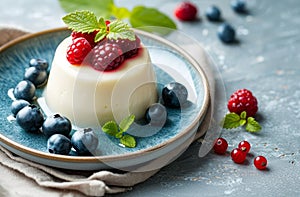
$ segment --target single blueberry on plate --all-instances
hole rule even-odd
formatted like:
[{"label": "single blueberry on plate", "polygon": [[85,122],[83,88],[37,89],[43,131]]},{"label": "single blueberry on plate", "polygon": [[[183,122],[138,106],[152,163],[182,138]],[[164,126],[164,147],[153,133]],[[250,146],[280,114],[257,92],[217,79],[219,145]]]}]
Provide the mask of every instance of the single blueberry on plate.
[{"label": "single blueberry on plate", "polygon": [[227,23],[223,23],[223,24],[219,26],[218,31],[218,36],[221,41],[225,43],[231,43],[235,41],[235,31],[233,27],[229,24]]},{"label": "single blueberry on plate", "polygon": [[211,6],[210,6],[207,8],[205,13],[207,18],[209,19],[207,20],[214,21],[220,21],[221,19],[221,12],[219,8],[214,5],[213,5]]},{"label": "single blueberry on plate", "polygon": [[68,137],[71,131],[72,127],[70,120],[67,118],[58,114],[55,114],[48,117],[47,117],[42,126],[42,132],[48,137],[49,137],[55,134],[61,134]]},{"label": "single blueberry on plate", "polygon": [[162,98],[164,102],[164,105],[173,108],[178,108],[184,104],[187,100],[188,94],[188,92],[185,86],[180,83],[176,82],[172,82],[168,84],[162,89]]},{"label": "single blueberry on plate", "polygon": [[36,87],[40,87],[46,84],[48,76],[46,70],[39,69],[36,67],[28,67],[25,72],[24,79],[27,80],[31,81]]},{"label": "single blueberry on plate", "polygon": [[30,103],[28,101],[21,99],[17,100],[16,100],[12,102],[11,107],[11,111],[14,116],[16,116],[19,111],[26,106],[30,105]]},{"label": "single blueberry on plate", "polygon": [[29,61],[29,66],[32,67],[36,67],[38,69],[43,70],[47,70],[49,66],[48,62],[44,59],[40,59],[34,58]]},{"label": "single blueberry on plate", "polygon": [[39,129],[42,127],[44,120],[43,114],[41,112],[39,108],[35,105],[34,104],[30,104],[30,105],[24,107],[17,113],[16,117],[16,121],[21,128],[28,132],[34,132],[36,133],[40,131]]},{"label": "single blueberry on plate", "polygon": [[155,103],[151,105],[150,105],[148,109],[147,108],[145,117],[147,122],[148,123],[152,126],[156,126],[163,127],[166,122],[167,118],[167,112],[166,107],[159,103]]},{"label": "single blueberry on plate", "polygon": [[231,6],[234,11],[238,13],[245,13],[246,11],[246,1],[244,0],[232,0],[231,2]]},{"label": "single blueberry on plate", "polygon": [[29,102],[32,101],[35,95],[36,88],[34,84],[31,82],[27,80],[21,80],[16,86],[13,91],[14,97],[17,99],[21,99],[29,101]]},{"label": "single blueberry on plate", "polygon": [[97,136],[91,128],[88,128],[84,129],[78,130],[72,135],[71,142],[71,143],[73,147],[79,155],[90,155],[95,152],[96,148],[97,150],[99,140]]},{"label": "single blueberry on plate", "polygon": [[48,139],[47,144],[47,149],[49,153],[55,154],[68,155],[71,150],[72,147],[70,139],[63,135],[59,134],[54,134]]}]

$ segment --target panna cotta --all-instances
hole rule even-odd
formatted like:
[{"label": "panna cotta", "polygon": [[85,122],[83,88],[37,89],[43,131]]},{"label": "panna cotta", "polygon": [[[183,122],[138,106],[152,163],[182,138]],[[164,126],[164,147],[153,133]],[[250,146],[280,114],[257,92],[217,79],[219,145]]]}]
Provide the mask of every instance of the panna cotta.
[{"label": "panna cotta", "polygon": [[99,71],[88,65],[83,64],[79,65],[73,65],[69,63],[66,57],[66,53],[68,46],[72,43],[72,38],[68,37],[60,43],[56,50],[50,72],[46,89],[44,95],[47,106],[54,113],[59,113],[69,118],[74,125],[80,127],[96,127],[112,120],[119,122],[124,118],[132,114],[138,119],[143,117],[148,107],[157,101],[157,97],[156,78],[152,63],[147,49],[141,44],[136,56],[125,60],[116,70],[108,71]]}]

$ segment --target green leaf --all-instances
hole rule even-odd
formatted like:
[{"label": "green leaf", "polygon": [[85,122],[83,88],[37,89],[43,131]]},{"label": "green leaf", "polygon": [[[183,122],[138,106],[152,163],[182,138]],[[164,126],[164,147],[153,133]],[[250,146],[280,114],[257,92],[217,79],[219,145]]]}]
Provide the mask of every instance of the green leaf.
[{"label": "green leaf", "polygon": [[113,14],[112,15],[113,10],[114,2],[113,0],[59,0],[59,2],[62,8],[68,13],[73,12],[79,10],[89,10],[95,13],[95,15],[99,17],[101,16],[105,18],[110,18]]},{"label": "green leaf", "polygon": [[94,31],[94,30],[102,28],[101,27],[101,25],[99,25],[97,18],[95,14],[89,11],[77,11],[66,15],[62,19],[68,27],[74,31],[85,33],[89,33]]},{"label": "green leaf", "polygon": [[107,27],[105,21],[103,17],[102,16],[99,20],[98,24],[99,24],[100,29],[99,29],[97,34],[96,35],[94,39],[94,42],[97,42],[103,39],[104,39],[107,34]]},{"label": "green leaf", "polygon": [[123,132],[127,131],[132,123],[134,122],[135,116],[133,115],[131,115],[127,117],[122,120],[119,125],[120,130]]},{"label": "green leaf", "polygon": [[98,23],[98,24],[101,30],[102,29],[107,29],[105,21],[103,17],[100,17]]},{"label": "green leaf", "polygon": [[114,121],[108,121],[110,122],[106,122],[102,127],[102,131],[112,136],[116,136],[119,131],[118,130],[118,126],[116,122]]},{"label": "green leaf", "polygon": [[100,29],[98,33],[96,35],[94,39],[94,42],[96,42],[100,41],[105,38],[106,34],[107,36],[107,31],[104,29]]},{"label": "green leaf", "polygon": [[[132,27],[138,27],[148,31],[153,32],[159,33],[164,35],[170,33],[172,29],[176,29],[176,25],[171,18],[154,8],[150,8],[142,6],[138,6],[134,7],[132,11],[130,11],[124,7],[118,7],[115,5],[113,0],[59,0],[59,2],[64,11],[68,13],[81,10],[88,10],[94,12],[96,16],[101,17],[108,19],[112,17],[119,19],[124,19],[129,18],[130,23]],[[166,28],[153,28],[153,27],[164,27]],[[148,28],[144,28],[147,26]],[[152,28],[149,28],[151,26]]]},{"label": "green leaf", "polygon": [[250,132],[257,132],[261,130],[261,127],[259,123],[252,117],[248,117],[247,120],[246,128],[245,129]]},{"label": "green leaf", "polygon": [[228,129],[236,128],[240,126],[240,116],[235,113],[229,113],[228,115],[227,113],[223,121],[223,128]]},{"label": "green leaf", "polygon": [[131,13],[127,8],[123,7],[118,7],[114,5],[112,7],[112,14],[118,19],[124,19],[130,17]]},{"label": "green leaf", "polygon": [[246,111],[243,111],[240,115],[241,120],[242,119],[246,119],[247,115]]},{"label": "green leaf", "polygon": [[239,122],[240,126],[241,126],[245,125],[247,121],[245,119],[241,119]]},{"label": "green leaf", "polygon": [[120,132],[116,133],[115,137],[119,139],[123,137],[123,132],[122,131],[118,131]]},{"label": "green leaf", "polygon": [[135,34],[133,30],[131,30],[128,24],[120,20],[114,20],[116,21],[112,21],[109,26],[109,33],[107,34],[107,38],[110,39],[117,39],[119,38],[124,39],[135,40]]},{"label": "green leaf", "polygon": [[158,10],[154,8],[150,8],[142,6],[136,6],[132,11],[129,20],[130,22],[133,27],[137,27],[154,26],[164,27],[174,29],[176,29],[176,25],[169,17]]},{"label": "green leaf", "polygon": [[130,135],[125,135],[120,139],[120,143],[126,146],[127,147],[132,148],[136,147],[136,141],[134,137]]}]

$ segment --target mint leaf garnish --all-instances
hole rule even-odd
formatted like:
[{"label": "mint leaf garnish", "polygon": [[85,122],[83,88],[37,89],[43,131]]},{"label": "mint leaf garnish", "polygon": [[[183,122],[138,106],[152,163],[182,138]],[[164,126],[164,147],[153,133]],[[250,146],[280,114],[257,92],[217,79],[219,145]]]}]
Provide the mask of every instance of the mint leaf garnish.
[{"label": "mint leaf garnish", "polygon": [[128,147],[132,148],[136,146],[136,142],[134,137],[128,134],[123,134],[129,129],[130,125],[134,122],[135,117],[134,115],[130,115],[122,120],[119,125],[114,121],[110,121],[105,123],[102,127],[102,131],[109,135],[110,135],[118,139],[120,139],[120,143]]},{"label": "mint leaf garnish", "polygon": [[125,135],[120,139],[120,143],[126,146],[127,147],[132,148],[136,147],[136,141],[134,137],[130,135],[127,134]]},{"label": "mint leaf garnish", "polygon": [[243,111],[240,115],[241,120],[242,119],[246,119],[247,115],[246,111]]},{"label": "mint leaf garnish", "polygon": [[261,127],[259,123],[252,117],[248,117],[246,127],[245,129],[250,132],[257,132],[262,129],[261,128]]},{"label": "mint leaf garnish", "polygon": [[239,125],[242,126],[246,124],[248,122],[244,119],[242,119],[239,121]]},{"label": "mint leaf garnish", "polygon": [[257,132],[262,129],[261,128],[260,124],[252,117],[248,117],[247,119],[247,115],[245,111],[244,111],[239,115],[235,113],[230,113],[226,114],[225,118],[223,119],[222,123],[223,128],[227,129],[231,129],[236,128],[240,126],[245,126],[246,131],[251,132]]},{"label": "mint leaf garnish", "polygon": [[135,40],[135,34],[128,24],[120,20],[115,20],[110,22],[109,27],[109,29],[106,25],[105,21],[102,17],[98,19],[94,13],[89,11],[78,11],[68,14],[62,18],[64,19],[63,20],[70,29],[77,32],[88,33],[90,33],[96,31],[98,32],[95,37],[94,41],[96,42],[100,41],[106,37],[109,39],[119,39],[117,38],[124,39]]},{"label": "mint leaf garnish", "polygon": [[223,122],[223,128],[228,129],[236,128],[240,126],[240,116],[235,113],[228,113],[230,114],[226,114],[226,115]]},{"label": "mint leaf garnish", "polygon": [[94,31],[95,30],[102,28],[100,25],[96,16],[93,12],[87,11],[75,11],[77,12],[73,12],[63,17],[62,19],[68,27],[74,31],[79,32],[86,33],[90,33]]},{"label": "mint leaf garnish", "polygon": [[127,117],[122,120],[119,125],[121,131],[124,132],[128,130],[130,126],[134,121],[135,117],[134,115],[131,115]]},{"label": "mint leaf garnish", "polygon": [[117,133],[115,134],[117,135],[113,136],[119,139],[122,138],[124,132],[120,131]]},{"label": "mint leaf garnish", "polygon": [[[110,18],[123,19],[128,19],[132,27],[148,27],[152,26],[161,27],[166,27],[163,31],[162,28],[148,28],[142,29],[149,31],[164,34],[171,32],[170,29],[176,29],[176,25],[170,17],[161,12],[155,8],[151,8],[143,6],[138,6],[134,7],[131,11],[124,7],[120,7],[116,6],[113,0],[100,0],[94,1],[88,0],[59,0],[61,7],[68,13],[73,12],[79,10],[88,10],[95,13],[96,16],[105,18],[106,19]],[[167,28],[171,28],[167,31],[166,30]],[[101,37],[100,35],[97,37]]]},{"label": "mint leaf garnish", "polygon": [[110,39],[115,39],[115,40],[119,38],[133,40],[135,40],[135,35],[133,31],[134,30],[131,30],[128,24],[124,23],[125,22],[118,20],[114,20],[116,21],[112,21],[109,26],[109,33],[107,34],[107,38]]},{"label": "mint leaf garnish", "polygon": [[115,136],[118,132],[119,131],[117,123],[113,121],[108,121],[110,122],[106,122],[102,127],[102,131],[112,136]]}]

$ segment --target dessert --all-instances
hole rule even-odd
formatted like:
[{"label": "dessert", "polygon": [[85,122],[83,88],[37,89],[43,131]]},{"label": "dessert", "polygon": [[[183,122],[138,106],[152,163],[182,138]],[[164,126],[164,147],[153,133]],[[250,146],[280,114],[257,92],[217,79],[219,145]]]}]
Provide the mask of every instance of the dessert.
[{"label": "dessert", "polygon": [[[44,94],[46,102],[50,110],[54,113],[58,113],[69,118],[73,124],[79,127],[92,127],[102,125],[108,121],[114,120],[118,122],[130,114],[135,115],[136,119],[142,118],[149,106],[157,101],[156,78],[148,51],[139,40],[136,35],[130,40],[127,38],[111,38],[109,32],[113,30],[115,23],[106,23],[107,28],[111,28],[100,40],[95,46],[91,43],[92,50],[82,37],[73,39],[71,36],[62,41],[57,48],[55,53],[50,72],[46,89]],[[140,45],[136,47],[136,53],[128,58],[124,55],[127,51],[117,57],[120,47],[116,46],[120,40],[126,40],[127,44],[137,39]],[[86,55],[81,63],[71,61],[67,58],[67,51],[72,50],[73,54],[68,54],[70,57],[76,53],[74,42],[78,42],[86,50],[90,50],[90,53],[80,53]],[[100,62],[113,55],[117,56],[112,61],[103,67]],[[109,55],[102,55],[107,52]],[[70,46],[74,45],[70,50]],[[92,32],[102,31],[97,30]]]}]

